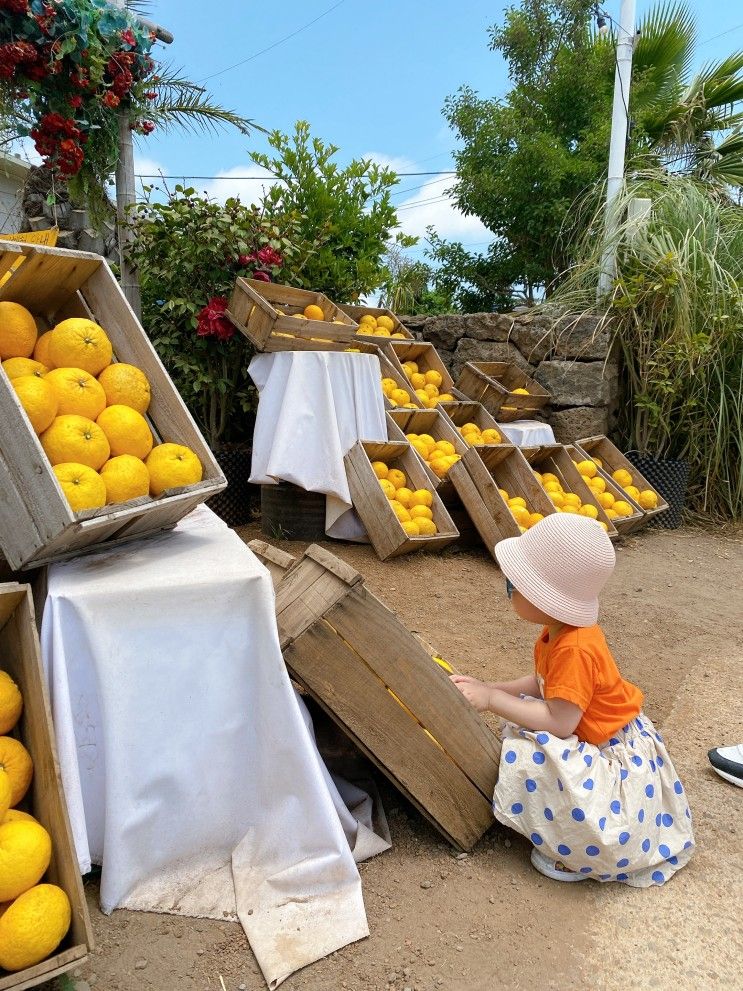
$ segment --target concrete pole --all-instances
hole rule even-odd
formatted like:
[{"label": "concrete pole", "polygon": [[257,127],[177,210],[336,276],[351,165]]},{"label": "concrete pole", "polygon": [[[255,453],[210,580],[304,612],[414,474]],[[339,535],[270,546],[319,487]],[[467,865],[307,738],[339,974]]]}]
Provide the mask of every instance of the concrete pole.
[{"label": "concrete pole", "polygon": [[616,274],[616,246],[614,242],[619,221],[614,209],[614,201],[621,191],[624,181],[625,154],[627,141],[632,63],[635,34],[636,0],[622,0],[616,47],[616,65],[614,89],[605,217],[605,248],[602,260],[597,296],[599,300],[609,292]]},{"label": "concrete pole", "polygon": [[120,271],[120,283],[123,292],[138,318],[141,318],[141,297],[138,277],[134,268],[130,266],[126,256],[126,250],[133,238],[133,232],[126,227],[130,206],[136,202],[136,193],[134,165],[133,138],[128,114],[122,112],[118,117],[119,131],[119,154],[116,172],[116,190]]}]

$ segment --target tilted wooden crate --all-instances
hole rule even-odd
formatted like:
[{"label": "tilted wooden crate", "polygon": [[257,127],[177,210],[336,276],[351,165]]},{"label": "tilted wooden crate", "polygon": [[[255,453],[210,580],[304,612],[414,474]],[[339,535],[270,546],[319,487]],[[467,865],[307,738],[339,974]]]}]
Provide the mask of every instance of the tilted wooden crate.
[{"label": "tilted wooden crate", "polygon": [[[152,398],[147,416],[156,441],[180,443],[194,450],[203,467],[203,481],[187,488],[171,490],[155,500],[147,497],[117,506],[108,506],[84,514],[73,514],[58,481],[5,373],[0,371],[0,551],[14,570],[39,566],[57,558],[73,555],[102,542],[111,543],[142,537],[173,526],[191,510],[225,488],[227,484],[221,470],[103,258],[93,254],[20,245],[25,261],[0,288],[0,299],[21,303],[35,315],[41,333],[66,317],[92,318],[108,332],[116,360],[139,366],[150,381]],[[16,254],[0,243],[0,272]]]},{"label": "tilted wooden crate", "polygon": [[290,569],[297,561],[296,557],[262,540],[255,539],[250,541],[247,545],[269,572],[275,590],[276,589]]},{"label": "tilted wooden crate", "polygon": [[[410,402],[418,409],[422,409],[422,404],[415,394],[403,371],[396,362],[389,357],[385,350],[378,349],[381,373],[382,379],[387,378],[393,379],[397,383],[397,387],[407,392]],[[385,394],[384,400],[386,411],[405,408]]]},{"label": "tilted wooden crate", "polygon": [[633,479],[633,483],[640,491],[649,490],[655,492],[659,503],[655,509],[645,510],[622,489],[624,500],[633,508],[643,514],[634,524],[630,524],[623,532],[631,532],[641,527],[652,517],[669,509],[669,505],[660,493],[623,454],[609,438],[602,434],[575,441],[575,447],[590,457],[599,457],[603,465],[599,470],[607,481],[614,481],[612,475],[614,471],[623,468],[629,472]]},{"label": "tilted wooden crate", "polygon": [[[407,442],[359,442],[353,446],[344,459],[353,506],[367,531],[371,543],[380,559],[384,560],[413,551],[438,549],[456,540],[459,534],[428,476],[424,465]],[[433,536],[410,536],[405,532],[382,489],[371,465],[374,460],[384,461],[390,467],[396,467],[403,471],[411,489],[427,489],[432,492],[432,515],[439,532]]]},{"label": "tilted wooden crate", "polygon": [[[427,342],[409,342],[398,340],[385,340],[383,341],[385,353],[397,364],[400,371],[404,374],[403,364],[410,361],[415,363],[422,374],[428,371],[436,371],[441,375],[442,383],[439,388],[441,393],[449,393],[455,395],[455,398],[462,398],[454,389],[454,382],[447,368],[433,345]],[[410,382],[408,387],[412,389]]]},{"label": "tilted wooden crate", "polygon": [[[375,317],[386,316],[393,322],[393,328],[390,334],[402,334],[407,340],[413,340],[413,334],[406,328],[392,311],[385,308],[340,304],[339,308],[361,327],[360,319],[368,313]],[[386,341],[386,337],[381,335],[361,334],[357,333],[358,339],[376,343]]]},{"label": "tilted wooden crate", "polygon": [[618,537],[618,532],[612,521],[606,514],[600,503],[590,488],[583,480],[568,452],[563,445],[541,445],[534,453],[526,455],[528,461],[531,467],[542,474],[546,472],[554,474],[562,485],[564,491],[573,493],[579,497],[583,505],[588,504],[594,506],[597,512],[597,519],[602,521],[606,526],[609,537],[615,541]]},{"label": "tilted wooden crate", "polygon": [[[407,433],[427,434],[437,441],[447,441],[453,445],[456,453],[462,456],[468,448],[467,444],[452,425],[450,420],[438,409],[419,410],[395,410],[388,414],[402,431],[402,435],[407,440]],[[440,499],[447,505],[455,493],[448,476],[439,477],[422,457],[415,450]]]},{"label": "tilted wooden crate", "polygon": [[[467,362],[462,370],[456,384],[457,389],[470,399],[480,402],[494,416],[504,423],[518,419],[531,418],[550,401],[550,394],[540,385],[514,364],[506,362]],[[528,395],[513,393],[516,388],[528,389]]]},{"label": "tilted wooden crate", "polygon": [[470,400],[462,400],[457,402],[444,404],[440,407],[443,414],[450,419],[459,434],[459,428],[470,422],[476,423],[480,430],[495,429],[501,436],[501,443],[495,444],[490,444],[474,447],[465,440],[466,445],[476,450],[486,467],[497,464],[501,459],[498,452],[505,447],[509,448],[514,446],[508,439],[500,425],[481,403]]},{"label": "tilted wooden crate", "polygon": [[[644,515],[644,511],[631,500],[624,491],[611,477],[608,473],[599,472],[605,483],[605,491],[611,493],[615,500],[626,500],[634,512],[629,516],[612,520],[613,525],[619,535],[629,532],[640,523]],[[565,445],[565,448],[571,459],[576,465],[586,458],[585,452],[573,445]]]},{"label": "tilted wooden crate", "polygon": [[0,991],[18,991],[36,986],[81,965],[95,946],[66,808],[54,742],[51,716],[42,667],[30,586],[12,583],[0,585],[0,670],[6,671],[18,686],[23,697],[24,707],[20,720],[12,735],[20,739],[32,757],[34,769],[31,787],[21,806],[38,820],[50,834],[52,842],[52,860],[43,881],[61,886],[70,900],[72,913],[71,929],[54,954],[35,966],[10,974],[0,969]]},{"label": "tilted wooden crate", "polygon": [[[258,351],[307,350],[340,350],[363,343],[356,335],[357,324],[324,294],[296,288],[239,277],[236,280],[226,315],[239,331],[244,334]],[[301,314],[310,303],[319,306],[325,316],[325,320],[310,320],[292,316]]]},{"label": "tilted wooden crate", "polygon": [[366,588],[361,574],[319,546],[311,546],[299,564],[288,574],[277,591],[276,612],[281,646],[289,672],[389,779],[454,846],[469,850],[493,823],[491,804],[498,771],[500,744],[479,714],[470,706],[418,639],[408,631],[396,615]]}]

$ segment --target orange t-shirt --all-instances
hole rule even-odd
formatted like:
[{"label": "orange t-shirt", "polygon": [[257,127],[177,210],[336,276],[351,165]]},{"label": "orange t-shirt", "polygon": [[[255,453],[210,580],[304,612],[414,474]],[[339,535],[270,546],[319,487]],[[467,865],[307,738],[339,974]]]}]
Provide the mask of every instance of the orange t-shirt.
[{"label": "orange t-shirt", "polygon": [[583,628],[564,626],[551,641],[547,627],[535,643],[535,664],[536,676],[544,699],[559,698],[577,704],[584,713],[574,733],[582,740],[595,745],[602,744],[639,714],[642,708],[643,694],[638,687],[622,678],[600,627],[596,625]]}]

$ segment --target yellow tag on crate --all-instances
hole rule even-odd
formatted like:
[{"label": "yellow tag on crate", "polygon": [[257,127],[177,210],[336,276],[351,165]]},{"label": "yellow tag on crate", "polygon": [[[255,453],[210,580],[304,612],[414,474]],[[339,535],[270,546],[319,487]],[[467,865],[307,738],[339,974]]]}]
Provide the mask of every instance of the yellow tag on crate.
[{"label": "yellow tag on crate", "polygon": [[[7,233],[0,233],[0,242],[5,241],[11,241],[52,247],[56,246],[59,233],[59,228],[55,226],[51,228],[43,230],[30,232],[6,234]],[[9,271],[0,278],[0,286],[6,282],[25,260],[25,257],[21,257],[14,264]]]}]

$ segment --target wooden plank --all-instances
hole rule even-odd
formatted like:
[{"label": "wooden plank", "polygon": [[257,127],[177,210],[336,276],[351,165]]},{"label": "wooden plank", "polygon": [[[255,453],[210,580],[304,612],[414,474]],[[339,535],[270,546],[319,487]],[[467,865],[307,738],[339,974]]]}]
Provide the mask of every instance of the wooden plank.
[{"label": "wooden plank", "polygon": [[280,643],[282,649],[305,632],[317,619],[348,593],[348,584],[328,570],[321,564],[309,558],[305,558],[299,565],[287,574],[285,579],[277,589],[275,609]]},{"label": "wooden plank", "polygon": [[290,568],[298,562],[296,557],[262,540],[255,539],[248,542],[247,546],[255,555],[268,571],[270,575],[275,590],[283,579]]},{"label": "wooden plank", "polygon": [[500,530],[480,493],[474,483],[464,462],[459,462],[450,470],[450,476],[454,487],[472,523],[491,557],[497,562],[494,551],[495,546],[502,537]]},{"label": "wooden plank", "polygon": [[99,268],[106,264],[101,257],[92,255],[79,255],[73,252],[59,251],[42,251],[35,247],[28,253],[25,261],[0,288],[0,300],[9,300],[19,303],[51,320],[54,313]]},{"label": "wooden plank", "polygon": [[[0,629],[0,663],[20,688],[24,701],[24,709],[16,731],[34,761],[34,774],[29,794],[30,811],[49,832],[52,839],[52,859],[45,879],[63,888],[71,900],[72,918],[70,932],[61,945],[60,952],[38,966],[45,969],[31,977],[26,971],[13,975],[15,983],[5,983],[4,988],[33,987],[51,971],[66,964],[65,953],[72,953],[76,961],[93,948],[93,937],[67,813],[54,743],[50,708],[40,658],[40,651],[30,586],[12,584],[0,587],[0,599],[7,597],[15,604],[12,612]],[[83,955],[78,955],[78,947],[83,947]]]},{"label": "wooden plank", "polygon": [[[17,974],[12,974],[0,979],[0,990],[24,991],[37,986],[42,983],[46,983],[80,965],[86,962],[90,950],[84,945],[72,947],[54,955],[36,966],[25,969]],[[18,984],[19,978],[23,980]]]},{"label": "wooden plank", "polygon": [[349,586],[352,587],[363,580],[361,574],[348,564],[318,544],[311,544],[305,552],[304,557],[312,560],[319,564]]},{"label": "wooden plank", "polygon": [[360,662],[357,654],[335,634],[329,626],[321,621],[311,627],[284,651],[285,661],[292,676],[300,682],[346,733],[352,737],[390,780],[411,799],[425,816],[456,845],[469,850],[493,823],[491,805],[438,745],[428,737],[413,716],[394,700],[383,683],[368,666]]}]

